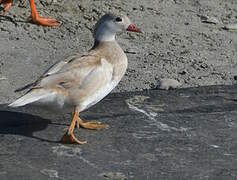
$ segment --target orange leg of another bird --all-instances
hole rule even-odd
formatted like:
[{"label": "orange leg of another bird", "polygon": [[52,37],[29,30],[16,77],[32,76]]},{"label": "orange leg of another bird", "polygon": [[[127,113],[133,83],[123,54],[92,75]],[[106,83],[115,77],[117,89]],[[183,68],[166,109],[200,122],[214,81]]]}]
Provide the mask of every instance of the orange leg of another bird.
[{"label": "orange leg of another bird", "polygon": [[38,25],[47,26],[58,26],[61,24],[55,19],[42,17],[38,15],[38,14],[35,3],[34,4],[34,0],[29,0],[30,4],[31,12],[31,16],[32,22]]},{"label": "orange leg of another bird", "polygon": [[2,3],[3,7],[3,14],[2,12],[3,16],[7,10],[8,11],[12,5],[12,0],[0,0],[0,6]]},{"label": "orange leg of another bird", "polygon": [[77,109],[75,108],[71,124],[68,130],[64,136],[62,137],[61,141],[62,143],[71,144],[84,144],[87,142],[85,141],[80,141],[75,137],[73,133],[75,126],[76,125],[79,113]]}]

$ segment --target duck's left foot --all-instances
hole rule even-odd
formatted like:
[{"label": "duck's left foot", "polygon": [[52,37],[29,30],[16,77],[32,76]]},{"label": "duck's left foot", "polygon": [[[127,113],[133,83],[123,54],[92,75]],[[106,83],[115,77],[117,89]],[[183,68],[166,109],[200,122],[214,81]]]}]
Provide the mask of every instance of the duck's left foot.
[{"label": "duck's left foot", "polygon": [[67,131],[63,137],[62,137],[60,142],[64,144],[82,144],[80,145],[87,143],[86,141],[80,141],[73,135],[75,134],[71,134],[68,132]]},{"label": "duck's left foot", "polygon": [[0,5],[3,5],[3,10],[2,15],[3,15],[9,10],[12,5],[12,0],[0,0]]},{"label": "duck's left foot", "polygon": [[98,121],[94,121],[93,119],[93,121],[85,122],[79,118],[78,117],[76,124],[77,128],[81,127],[87,129],[95,130],[99,130],[104,129],[109,127],[108,125],[104,124],[102,124],[102,123]]}]

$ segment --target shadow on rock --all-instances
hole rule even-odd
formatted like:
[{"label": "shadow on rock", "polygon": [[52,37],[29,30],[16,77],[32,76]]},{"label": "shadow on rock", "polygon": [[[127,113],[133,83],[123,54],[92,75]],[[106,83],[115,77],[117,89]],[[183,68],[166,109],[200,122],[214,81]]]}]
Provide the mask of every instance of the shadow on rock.
[{"label": "shadow on rock", "polygon": [[47,119],[44,119],[38,116],[28,114],[21,112],[15,112],[8,110],[2,110],[2,108],[1,107],[0,114],[0,134],[7,134],[20,135],[29,137],[37,139],[43,141],[51,142],[55,142],[57,141],[52,141],[38,137],[37,137],[32,134],[37,131],[41,131],[47,128],[50,123],[51,125],[51,121]]}]

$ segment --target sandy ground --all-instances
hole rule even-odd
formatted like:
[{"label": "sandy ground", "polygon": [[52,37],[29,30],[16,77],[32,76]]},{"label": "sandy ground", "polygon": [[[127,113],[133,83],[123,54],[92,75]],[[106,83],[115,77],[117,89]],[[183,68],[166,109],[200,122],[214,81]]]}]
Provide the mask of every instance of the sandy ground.
[{"label": "sandy ground", "polygon": [[[92,0],[83,1],[75,0],[36,0],[36,4],[40,14],[58,19],[63,24],[58,28],[52,28],[36,26],[27,22],[27,18],[29,15],[29,5],[27,0],[16,1],[6,16],[0,16],[0,76],[7,79],[0,81],[0,103],[8,103],[22,94],[13,92],[15,89],[35,80],[51,65],[57,61],[63,59],[73,53],[86,51],[92,46],[93,42],[91,31],[97,19],[106,12],[112,12],[126,14],[133,20],[135,24],[143,30],[145,34],[136,34],[128,33],[118,34],[117,39],[122,47],[127,53],[129,61],[129,66],[126,74],[119,85],[114,92],[123,91],[130,91],[154,88],[159,78],[172,78],[177,80],[182,83],[182,87],[188,87],[221,84],[234,84],[237,73],[237,32],[224,31],[221,27],[225,24],[237,22],[237,4],[236,0],[162,0],[126,0],[122,1],[114,0],[108,0],[104,1]],[[219,20],[219,24],[210,24],[202,23],[200,19],[200,15],[207,15],[215,17]]]}]

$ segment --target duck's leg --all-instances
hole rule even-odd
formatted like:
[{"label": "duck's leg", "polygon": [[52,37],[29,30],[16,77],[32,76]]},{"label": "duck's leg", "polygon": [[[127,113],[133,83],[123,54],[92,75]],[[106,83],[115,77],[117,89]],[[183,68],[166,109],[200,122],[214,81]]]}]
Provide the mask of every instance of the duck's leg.
[{"label": "duck's leg", "polygon": [[3,5],[3,11],[2,15],[4,15],[6,11],[8,11],[12,5],[12,0],[0,0],[0,5]]},{"label": "duck's leg", "polygon": [[73,133],[78,117],[79,113],[77,109],[78,108],[75,108],[71,124],[68,130],[64,135],[61,140],[62,143],[71,144],[84,144],[87,142],[85,141],[80,141],[75,137]]},{"label": "duck's leg", "polygon": [[108,128],[108,125],[104,124],[100,123],[102,122],[97,121],[93,121],[85,122],[78,116],[77,122],[76,126],[77,124],[77,128],[81,127],[87,129],[95,130],[99,130],[103,129]]},{"label": "duck's leg", "polygon": [[29,0],[31,11],[31,17],[30,17],[33,23],[38,24],[36,25],[49,26],[58,26],[61,24],[55,19],[51,18],[47,18],[39,16],[37,11],[36,6],[34,2],[34,0]]}]

